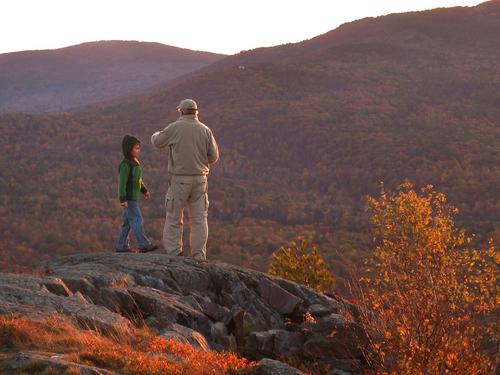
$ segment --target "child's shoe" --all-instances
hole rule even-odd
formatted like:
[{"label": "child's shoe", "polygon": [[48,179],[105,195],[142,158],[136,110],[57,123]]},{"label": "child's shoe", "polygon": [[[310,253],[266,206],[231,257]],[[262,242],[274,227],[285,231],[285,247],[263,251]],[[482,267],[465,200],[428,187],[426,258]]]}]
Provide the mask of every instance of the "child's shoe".
[{"label": "child's shoe", "polygon": [[142,253],[150,252],[155,250],[158,249],[158,245],[152,244],[152,243],[147,246],[142,248],[139,248],[139,252]]},{"label": "child's shoe", "polygon": [[116,248],[115,251],[117,253],[124,253],[135,252],[130,248],[124,249],[120,249]]}]

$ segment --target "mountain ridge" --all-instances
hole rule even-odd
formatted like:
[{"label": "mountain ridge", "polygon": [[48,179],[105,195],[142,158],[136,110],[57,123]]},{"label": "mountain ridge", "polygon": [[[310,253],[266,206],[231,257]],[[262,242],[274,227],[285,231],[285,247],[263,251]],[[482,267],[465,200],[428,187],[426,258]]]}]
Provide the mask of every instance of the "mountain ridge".
[{"label": "mountain ridge", "polygon": [[[270,57],[277,59],[285,57],[285,62],[291,57],[300,57],[303,52],[309,48],[324,49],[324,44],[336,45],[357,42],[361,39],[370,39],[370,34],[383,31],[384,26],[389,31],[397,31],[398,26],[405,28],[412,26],[404,23],[409,21],[419,33],[430,33],[434,38],[440,34],[425,28],[427,22],[435,22],[441,27],[446,27],[447,36],[457,31],[456,25],[469,20],[470,16],[484,15],[484,19],[493,18],[488,22],[478,27],[483,28],[496,26],[495,30],[500,31],[496,17],[500,12],[500,2],[496,0],[490,0],[475,6],[438,8],[420,11],[397,13],[374,17],[368,17],[344,23],[334,29],[304,41],[269,47],[264,47],[243,51],[237,54],[229,56],[225,59],[214,64],[213,67],[223,65],[232,60],[243,63],[248,62],[245,57],[251,57],[250,62],[269,62]],[[496,46],[500,46],[498,38],[490,39]],[[371,35],[372,38],[376,39],[376,35]],[[452,19],[457,16],[460,20]],[[206,68],[211,70],[212,66]],[[278,56],[268,56],[273,54]]]},{"label": "mountain ridge", "polygon": [[0,112],[30,112],[61,111],[87,104],[116,98],[143,91],[162,82],[164,83],[179,76],[200,68],[223,57],[223,55],[191,50],[149,42],[125,41],[100,41],[86,43],[57,49],[25,51],[0,54]]}]

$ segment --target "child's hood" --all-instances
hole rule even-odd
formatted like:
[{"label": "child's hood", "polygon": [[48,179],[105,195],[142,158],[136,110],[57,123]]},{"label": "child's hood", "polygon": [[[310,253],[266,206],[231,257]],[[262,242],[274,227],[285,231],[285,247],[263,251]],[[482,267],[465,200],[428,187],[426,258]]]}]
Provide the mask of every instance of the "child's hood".
[{"label": "child's hood", "polygon": [[132,149],[136,144],[140,143],[140,140],[134,137],[129,135],[125,135],[122,141],[122,151],[125,158],[130,158],[130,153]]}]

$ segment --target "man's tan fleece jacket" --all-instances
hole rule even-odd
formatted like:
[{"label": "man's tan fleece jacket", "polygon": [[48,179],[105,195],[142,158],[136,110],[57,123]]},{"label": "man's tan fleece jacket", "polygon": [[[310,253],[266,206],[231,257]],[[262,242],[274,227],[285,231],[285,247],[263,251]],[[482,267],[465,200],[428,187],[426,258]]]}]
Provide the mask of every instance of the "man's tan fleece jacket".
[{"label": "man's tan fleece jacket", "polygon": [[169,154],[168,173],[175,175],[206,175],[209,173],[210,165],[216,163],[219,158],[218,146],[212,132],[207,126],[200,122],[195,114],[180,115],[178,120],[168,125],[164,130],[156,132],[152,135],[151,140],[152,145],[158,148],[169,147]]}]

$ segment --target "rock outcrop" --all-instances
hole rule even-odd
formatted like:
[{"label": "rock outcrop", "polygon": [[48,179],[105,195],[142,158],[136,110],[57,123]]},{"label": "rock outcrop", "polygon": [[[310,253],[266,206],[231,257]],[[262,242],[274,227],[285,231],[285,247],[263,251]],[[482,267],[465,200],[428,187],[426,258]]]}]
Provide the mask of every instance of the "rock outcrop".
[{"label": "rock outcrop", "polygon": [[45,265],[40,275],[0,274],[0,314],[18,313],[37,319],[58,314],[66,316],[82,326],[109,331],[118,328],[146,325],[163,336],[185,342],[204,350],[233,351],[251,359],[267,359],[259,363],[259,373],[271,373],[273,368],[281,373],[301,373],[291,367],[276,361],[295,363],[318,363],[332,374],[351,374],[360,372],[361,354],[357,344],[362,333],[357,323],[345,320],[339,313],[342,305],[340,301],[293,282],[256,271],[214,261],[199,263],[189,258],[168,256],[160,253],[136,254],[95,253],[61,257]]}]

